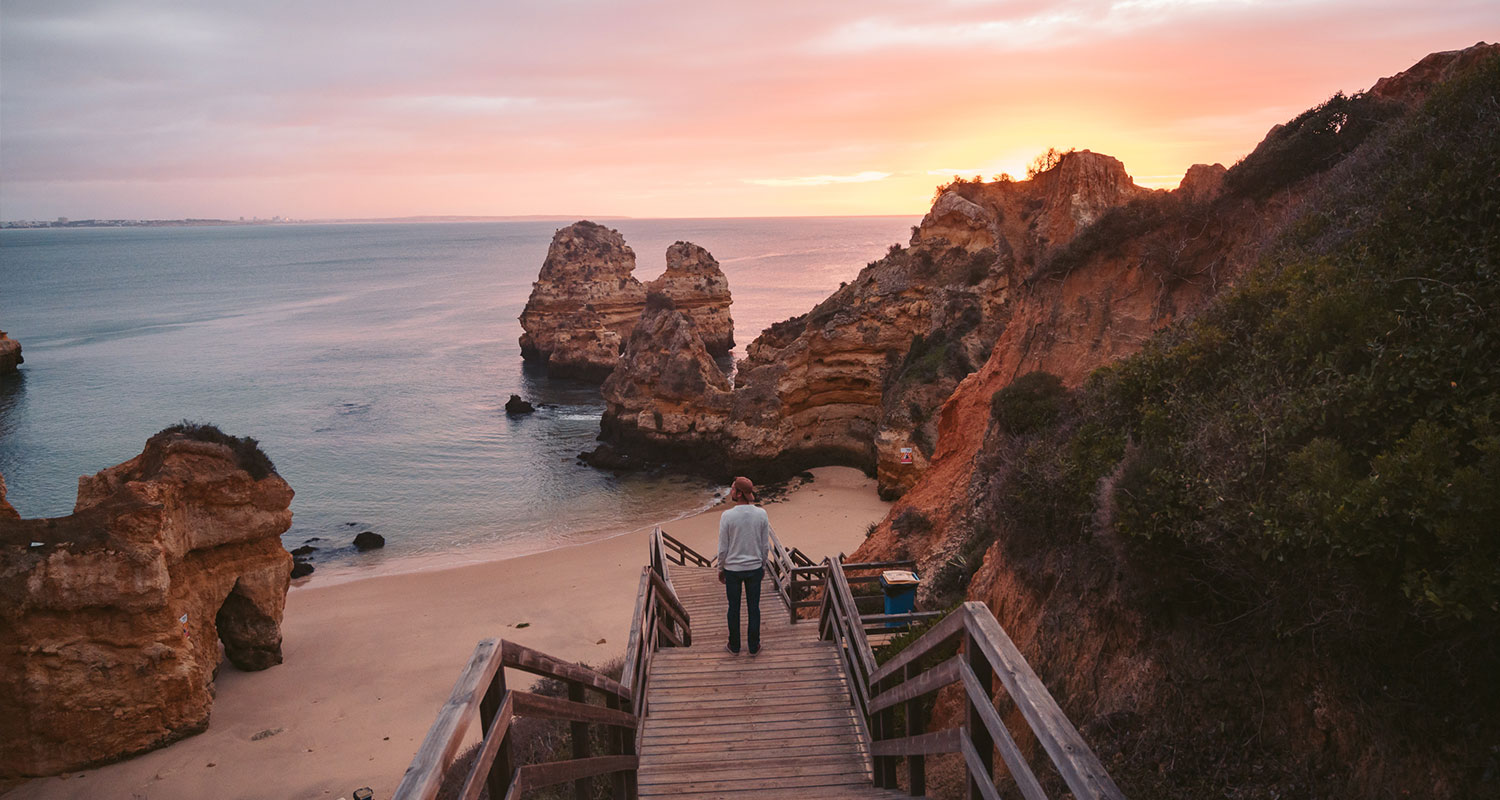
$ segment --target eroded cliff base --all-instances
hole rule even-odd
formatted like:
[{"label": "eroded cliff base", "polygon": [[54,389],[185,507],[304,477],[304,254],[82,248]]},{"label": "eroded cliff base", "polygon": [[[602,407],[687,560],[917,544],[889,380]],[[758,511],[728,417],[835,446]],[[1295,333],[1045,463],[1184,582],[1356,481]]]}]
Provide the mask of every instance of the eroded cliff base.
[{"label": "eroded cliff base", "polygon": [[202,731],[208,723],[221,655],[242,670],[260,670],[281,663],[281,624],[292,561],[278,537],[290,526],[292,491],[250,440],[229,438],[210,426],[178,425],[151,438],[139,457],[80,480],[76,511],[67,517],[29,520],[0,518],[0,777],[48,775],[124,758]]}]

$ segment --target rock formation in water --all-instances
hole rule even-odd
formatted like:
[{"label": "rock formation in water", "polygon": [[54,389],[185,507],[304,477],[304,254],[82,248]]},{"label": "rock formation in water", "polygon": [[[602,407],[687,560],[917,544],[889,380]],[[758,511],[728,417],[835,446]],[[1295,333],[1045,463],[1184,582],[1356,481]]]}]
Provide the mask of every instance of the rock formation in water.
[{"label": "rock formation in water", "polygon": [[0,777],[47,775],[123,758],[202,731],[208,724],[221,652],[241,670],[261,670],[281,662],[281,625],[292,560],[278,537],[290,526],[292,491],[249,440],[236,440],[197,426],[186,433],[171,428],[150,438],[141,456],[81,479],[74,514],[56,519],[0,520]]},{"label": "rock formation in water", "polygon": [[[734,398],[732,386],[711,356],[696,323],[664,296],[653,293],[617,368],[600,388],[608,406],[601,424],[606,441],[612,443],[589,458],[595,465],[613,467],[631,466],[630,458],[650,460],[663,456],[680,460],[691,459],[693,443],[719,440],[724,434]],[[704,447],[699,455],[713,458],[714,448]]]},{"label": "rock formation in water", "polygon": [[587,221],[580,221],[556,231],[543,265],[519,321],[524,329],[519,343],[525,360],[547,364],[551,375],[601,380],[613,369],[620,352],[644,305],[645,289],[634,276],[635,254],[618,231]]},{"label": "rock formation in water", "polygon": [[24,362],[20,343],[8,336],[5,331],[0,331],[0,375],[17,372],[18,366]]},{"label": "rock formation in water", "polygon": [[730,314],[731,297],[728,283],[718,263],[707,250],[690,242],[678,241],[669,247],[666,253],[666,270],[661,276],[646,285],[648,293],[658,293],[669,299],[678,311],[692,321],[708,353],[716,357],[727,355],[734,346],[733,323]]},{"label": "rock formation in water", "polygon": [[[644,308],[647,290],[633,275],[636,255],[617,231],[585,220],[557,230],[520,320],[523,330],[520,345],[525,360],[548,365],[550,375],[601,381],[613,370]],[[680,241],[667,249],[667,269],[650,287],[672,299],[682,311],[697,322],[710,352],[723,355],[733,346],[729,288],[719,265],[704,248]]]},{"label": "rock formation in water", "polygon": [[0,522],[13,519],[19,519],[19,514],[13,506],[6,500],[7,488],[3,475],[0,475]]}]

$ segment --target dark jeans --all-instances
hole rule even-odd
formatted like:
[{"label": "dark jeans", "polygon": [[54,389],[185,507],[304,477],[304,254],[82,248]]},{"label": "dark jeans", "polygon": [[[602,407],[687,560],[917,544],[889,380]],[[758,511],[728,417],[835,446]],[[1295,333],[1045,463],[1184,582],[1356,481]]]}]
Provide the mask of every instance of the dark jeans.
[{"label": "dark jeans", "polygon": [[740,631],[741,586],[748,605],[748,648],[753,652],[760,650],[760,612],[759,603],[764,567],[750,571],[737,571],[725,570],[725,583],[728,602],[728,645],[731,650],[739,653],[741,644]]}]

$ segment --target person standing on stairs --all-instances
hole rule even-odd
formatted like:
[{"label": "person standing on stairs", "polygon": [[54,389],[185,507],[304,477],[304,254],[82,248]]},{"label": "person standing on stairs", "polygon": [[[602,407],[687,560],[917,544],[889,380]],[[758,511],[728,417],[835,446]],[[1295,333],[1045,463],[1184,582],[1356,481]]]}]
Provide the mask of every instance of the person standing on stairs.
[{"label": "person standing on stairs", "polygon": [[731,485],[730,499],[735,505],[721,514],[718,545],[719,581],[725,585],[728,603],[728,642],[725,648],[734,655],[741,651],[740,620],[741,588],[748,607],[748,649],[751,656],[760,652],[760,611],[759,604],[766,554],[769,548],[771,529],[766,511],[755,504],[756,497],[754,484],[747,477],[736,477]]}]

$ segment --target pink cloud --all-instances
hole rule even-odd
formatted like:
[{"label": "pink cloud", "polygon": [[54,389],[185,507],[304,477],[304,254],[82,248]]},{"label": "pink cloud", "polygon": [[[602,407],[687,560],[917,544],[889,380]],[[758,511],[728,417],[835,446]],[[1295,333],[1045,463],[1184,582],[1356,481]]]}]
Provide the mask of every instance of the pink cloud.
[{"label": "pink cloud", "polygon": [[[1492,1],[1444,0],[1427,4],[1216,0],[1079,0],[1057,3],[948,2],[917,5],[878,0],[836,8],[811,3],[502,3],[477,8],[387,1],[357,7],[316,3],[195,4],[190,11],[116,6],[77,11],[54,4],[8,5],[0,57],[6,80],[0,91],[0,215],[7,217],[286,215],[313,217],[439,213],[600,213],[654,216],[827,213],[920,213],[937,180],[927,172],[957,163],[996,172],[1049,145],[1084,147],[1117,155],[1133,173],[1166,182],[1197,161],[1233,162],[1256,143],[1268,127],[1339,90],[1358,90],[1436,50],[1466,46],[1500,20]],[[887,177],[853,184],[836,178],[876,174]]]}]

